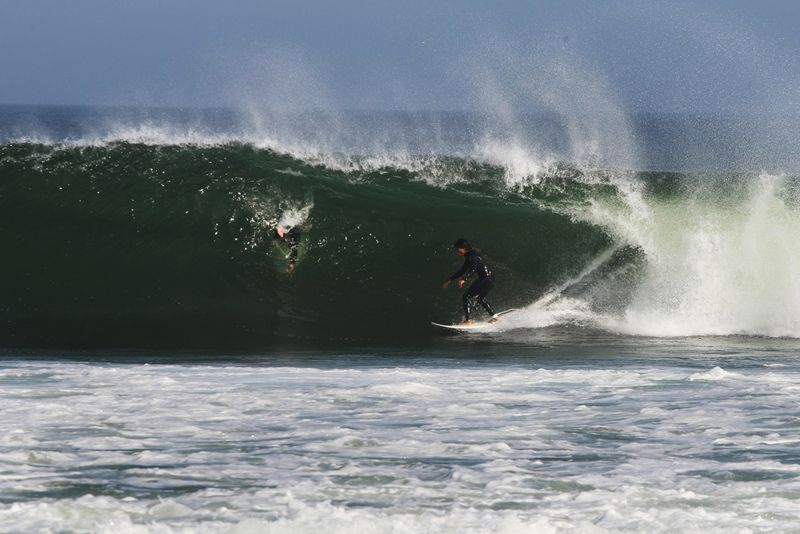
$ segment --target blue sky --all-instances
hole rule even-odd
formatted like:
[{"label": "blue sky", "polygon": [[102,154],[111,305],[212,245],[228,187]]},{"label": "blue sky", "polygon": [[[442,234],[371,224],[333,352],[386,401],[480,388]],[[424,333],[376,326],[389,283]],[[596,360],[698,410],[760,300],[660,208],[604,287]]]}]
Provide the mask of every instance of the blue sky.
[{"label": "blue sky", "polygon": [[245,0],[226,2],[203,0],[0,0],[0,103],[168,106],[246,106],[353,109],[480,109],[499,94],[516,106],[536,107],[558,91],[582,91],[588,101],[596,92],[632,111],[691,111],[800,112],[800,1],[707,0],[660,2],[609,0],[584,1],[462,0],[353,1]]}]

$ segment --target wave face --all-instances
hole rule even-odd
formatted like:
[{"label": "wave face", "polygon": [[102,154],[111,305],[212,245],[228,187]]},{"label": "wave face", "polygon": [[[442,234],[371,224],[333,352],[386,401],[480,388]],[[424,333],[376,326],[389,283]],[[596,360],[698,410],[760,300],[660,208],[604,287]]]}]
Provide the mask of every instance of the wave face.
[{"label": "wave face", "polygon": [[[795,176],[734,172],[613,171],[513,155],[513,161],[439,154],[370,157],[306,151],[219,139],[209,142],[166,142],[158,136],[144,143],[141,139],[65,142],[9,140],[0,146],[0,344],[5,346],[246,348],[280,345],[311,346],[332,343],[424,343],[436,336],[428,321],[457,320],[460,315],[460,292],[440,289],[440,283],[461,265],[449,246],[456,237],[466,237],[484,252],[497,273],[497,285],[490,298],[497,308],[523,308],[505,322],[495,338],[515,340],[543,326],[566,325],[644,336],[743,335],[800,337],[800,241],[800,182]],[[270,230],[280,221],[302,224],[304,235],[297,272],[285,274],[285,252],[273,242]]]},{"label": "wave face", "polygon": [[[68,148],[28,144],[6,144],[0,152],[3,265],[2,287],[3,343],[137,344],[144,339],[153,343],[242,344],[294,339],[299,341],[404,339],[430,335],[428,321],[436,317],[455,317],[457,294],[442,295],[438,284],[460,265],[449,246],[456,236],[466,235],[482,246],[504,281],[495,299],[520,305],[528,302],[513,295],[532,295],[574,264],[586,261],[609,241],[602,232],[532,205],[527,199],[510,195],[495,185],[503,170],[464,161],[437,159],[418,163],[446,176],[462,176],[460,181],[444,188],[423,181],[424,170],[414,171],[395,167],[342,171],[245,145],[197,147],[118,143],[106,146]],[[307,212],[299,269],[291,276],[280,270],[284,252],[274,245],[270,230],[282,217]]]}]

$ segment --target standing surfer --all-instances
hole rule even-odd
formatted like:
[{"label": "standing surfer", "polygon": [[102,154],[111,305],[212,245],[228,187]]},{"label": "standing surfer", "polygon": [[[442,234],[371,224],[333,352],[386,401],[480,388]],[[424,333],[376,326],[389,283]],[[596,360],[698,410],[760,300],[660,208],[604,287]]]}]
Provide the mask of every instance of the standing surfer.
[{"label": "standing surfer", "polygon": [[289,244],[289,253],[288,257],[289,261],[286,271],[290,273],[295,270],[298,256],[298,248],[301,236],[301,232],[297,226],[292,227],[288,226],[278,225],[275,229],[274,238],[281,242]]},{"label": "standing surfer", "polygon": [[463,296],[463,305],[465,320],[460,324],[473,324],[470,318],[471,306],[471,299],[477,297],[478,301],[491,317],[490,323],[498,321],[498,316],[485,298],[494,286],[494,275],[484,259],[478,251],[472,248],[470,244],[464,239],[460,238],[453,245],[457,254],[464,257],[464,263],[458,271],[443,283],[442,287],[446,289],[452,281],[458,279],[457,284],[459,288],[463,287],[467,279],[474,274],[478,274],[478,279],[471,284]]}]

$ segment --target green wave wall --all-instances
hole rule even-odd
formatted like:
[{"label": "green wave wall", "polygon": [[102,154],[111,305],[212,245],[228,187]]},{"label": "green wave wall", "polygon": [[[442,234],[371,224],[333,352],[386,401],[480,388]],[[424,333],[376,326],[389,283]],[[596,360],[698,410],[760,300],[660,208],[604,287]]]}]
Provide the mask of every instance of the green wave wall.
[{"label": "green wave wall", "polygon": [[[563,205],[587,202],[587,195],[603,194],[603,183],[588,190],[571,169],[557,169],[534,185],[508,188],[503,179],[503,169],[456,158],[414,160],[409,164],[378,163],[351,157],[339,165],[307,158],[303,160],[246,145],[164,146],[123,143],[78,147],[15,143],[0,145],[0,344],[7,347],[256,348],[278,345],[307,346],[349,342],[371,344],[424,341],[436,336],[428,321],[458,319],[460,312],[460,291],[440,289],[441,282],[459,267],[460,260],[449,247],[456,237],[466,237],[482,250],[498,275],[492,300],[498,309],[527,305],[550,286],[574,273],[613,242],[604,229],[576,220]],[[288,212],[305,209],[304,245],[296,273],[289,275],[279,270],[280,259],[269,230]]]}]

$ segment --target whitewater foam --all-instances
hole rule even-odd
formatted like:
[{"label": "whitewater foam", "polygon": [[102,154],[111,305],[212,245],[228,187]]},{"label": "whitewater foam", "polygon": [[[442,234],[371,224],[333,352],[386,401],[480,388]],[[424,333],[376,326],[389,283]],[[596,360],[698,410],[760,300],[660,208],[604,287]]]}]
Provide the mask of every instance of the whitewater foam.
[{"label": "whitewater foam", "polygon": [[[423,367],[407,367],[405,355],[390,364],[345,368],[303,366],[215,365],[147,365],[8,361],[4,364],[2,437],[24,430],[26,443],[0,442],[0,463],[10,481],[1,491],[0,523],[21,531],[60,529],[75,531],[168,532],[292,531],[369,532],[521,532],[542,528],[554,532],[724,530],[735,528],[781,528],[796,515],[797,468],[790,462],[799,439],[790,422],[797,399],[797,366],[791,363],[779,372],[731,357],[722,367],[699,368],[692,357],[664,367],[657,359],[613,368],[593,367],[589,361],[527,360],[506,364],[492,358],[467,363],[461,356],[443,367],[428,359]],[[62,392],[56,405],[52,391]]]},{"label": "whitewater foam", "polygon": [[800,247],[792,237],[800,230],[800,216],[789,201],[785,178],[762,176],[750,183],[743,199],[731,198],[719,203],[706,196],[674,199],[667,205],[654,203],[652,223],[640,233],[648,238],[636,243],[646,254],[647,268],[634,300],[627,310],[625,319],[626,331],[654,335],[711,335],[750,334],[774,336],[800,336],[800,286],[795,275],[800,264]]},{"label": "whitewater foam", "polygon": [[517,189],[524,185],[535,185],[541,182],[542,174],[545,170],[554,166],[556,162],[554,158],[545,158],[537,154],[533,148],[524,146],[517,139],[503,140],[488,138],[478,143],[474,150],[474,156],[477,160],[486,162],[490,164],[500,166],[504,171],[505,187],[512,189]]},{"label": "whitewater foam", "polygon": [[707,182],[687,183],[680,190],[665,197],[644,194],[641,183],[619,188],[620,179],[613,183],[618,194],[611,197],[595,195],[586,205],[553,206],[556,211],[563,210],[572,217],[606,229],[615,239],[615,251],[625,245],[641,252],[644,267],[637,278],[631,300],[621,312],[604,310],[592,301],[592,288],[587,290],[585,298],[574,294],[561,300],[562,293],[585,278],[608,260],[608,252],[588,263],[582,271],[536,299],[528,308],[530,327],[539,327],[559,322],[542,319],[552,309],[550,316],[571,323],[587,321],[596,326],[623,334],[655,336],[730,335],[761,335],[775,337],[800,337],[800,287],[796,275],[800,266],[800,247],[793,237],[800,232],[800,215],[797,209],[796,186],[784,176],[762,175],[742,184],[725,182],[718,177],[709,177]]}]

